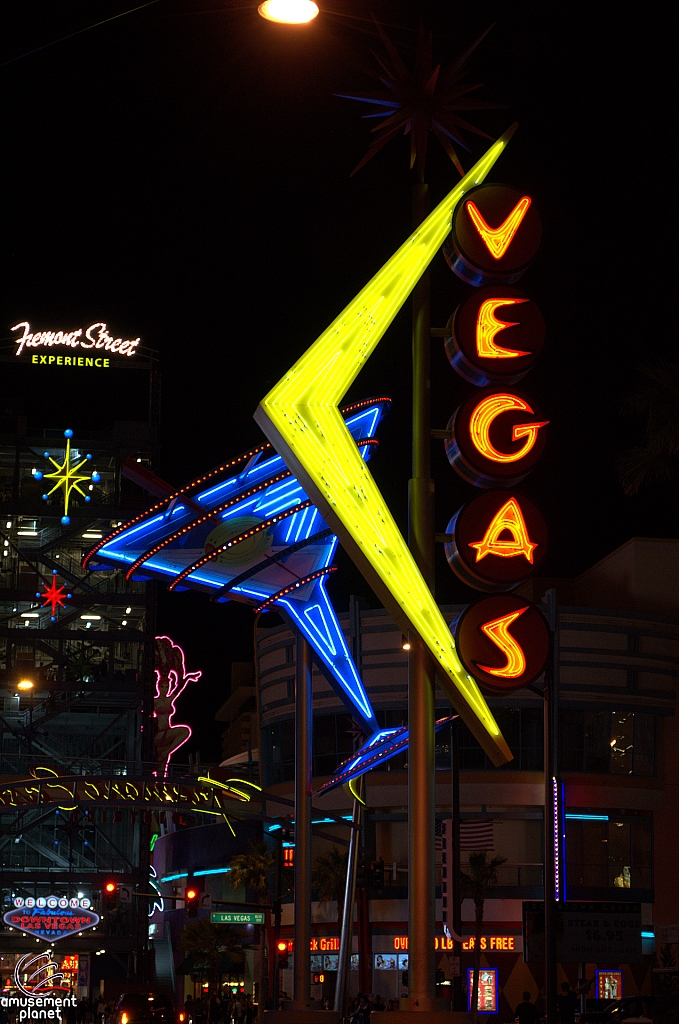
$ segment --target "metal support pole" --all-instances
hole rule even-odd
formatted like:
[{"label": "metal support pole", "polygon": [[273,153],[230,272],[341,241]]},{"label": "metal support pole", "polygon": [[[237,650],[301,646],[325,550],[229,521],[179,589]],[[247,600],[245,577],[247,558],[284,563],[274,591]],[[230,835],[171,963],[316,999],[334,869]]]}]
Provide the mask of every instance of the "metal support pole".
[{"label": "metal support pole", "polygon": [[[351,831],[343,905],[343,917],[341,923],[340,944],[334,1004],[334,1009],[340,1016],[344,1015],[348,999],[348,987],[353,940],[353,924],[356,893],[356,879],[359,851],[361,815],[361,803],[354,798],[352,820],[354,827]],[[360,782],[362,791],[363,778]]]},{"label": "metal support pole", "polygon": [[[409,910],[409,996],[407,1003],[409,1009],[428,1011],[435,1008],[435,969],[433,951],[435,928],[434,743],[434,668],[430,654],[419,638],[411,636],[408,701],[409,711],[408,796]],[[409,546],[424,577],[433,592],[434,579],[433,483],[430,474],[430,367],[429,276],[426,272],[413,290],[412,300],[413,424],[412,478],[409,483]],[[413,222],[416,227],[424,220],[428,211],[427,185],[417,183],[413,188]]]},{"label": "metal support pole", "polygon": [[280,938],[282,915],[282,904],[281,900],[282,888],[282,863],[283,859],[281,835],[278,831],[275,842],[275,888],[273,904],[274,930],[273,952],[271,956],[273,963],[273,975],[271,988],[272,998],[272,1007],[274,1011],[278,1011],[280,994],[279,960],[280,956],[278,945]]},{"label": "metal support pole", "polygon": [[557,913],[556,894],[556,858],[561,854],[557,826],[557,843],[555,848],[555,787],[556,783],[555,726],[556,685],[558,668],[558,615],[555,590],[550,590],[545,596],[549,623],[551,628],[551,656],[545,676],[544,705],[544,865],[545,957],[545,994],[546,1024],[556,1024],[557,1012],[556,917]]},{"label": "metal support pole", "polygon": [[293,1010],[302,1010],[310,1007],[311,886],[311,837],[312,753],[312,666],[311,649],[307,641],[298,632],[296,650],[295,743],[295,855],[294,859],[295,889]]},{"label": "metal support pole", "polygon": [[[449,868],[452,880],[449,889],[452,893],[452,921],[454,934],[458,936],[462,935],[462,912],[460,850],[460,824],[461,820],[460,805],[459,750],[459,719],[455,719],[451,724],[451,771],[452,793],[452,846]],[[459,959],[460,973],[453,978],[453,1011],[464,1011],[461,966],[461,943],[455,938],[454,947],[454,956]]]}]

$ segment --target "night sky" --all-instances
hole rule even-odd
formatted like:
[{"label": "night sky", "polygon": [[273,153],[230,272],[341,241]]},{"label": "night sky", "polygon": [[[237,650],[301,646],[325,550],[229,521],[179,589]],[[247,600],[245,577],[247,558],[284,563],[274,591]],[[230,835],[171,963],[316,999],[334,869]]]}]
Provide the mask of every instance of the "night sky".
[{"label": "night sky", "polygon": [[[678,536],[677,483],[647,487],[636,499],[624,496],[617,479],[616,459],[640,436],[640,424],[621,415],[621,403],[635,388],[639,362],[674,358],[675,158],[669,95],[674,83],[667,4],[501,2],[443,3],[329,0],[311,27],[290,30],[263,22],[253,6],[221,0],[162,0],[39,51],[45,45],[136,5],[118,0],[22,0],[3,12],[0,78],[4,95],[3,342],[12,324],[27,318],[36,329],[66,329],[104,319],[115,336],[136,337],[159,353],[162,377],[161,475],[176,486],[262,439],[252,417],[257,402],[407,236],[410,226],[409,142],[397,138],[352,179],[348,176],[371,142],[364,107],[332,95],[368,89],[379,44],[371,10],[406,56],[411,52],[419,19],[433,30],[435,57],[447,62],[494,22],[472,62],[469,80],[485,83],[478,95],[506,106],[470,117],[494,138],[516,119],[520,128],[489,179],[508,183],[533,196],[544,222],[543,247],[518,286],[539,304],[549,328],[544,355],[520,386],[552,420],[550,442],[542,461],[519,488],[539,506],[549,523],[551,548],[544,575],[574,576],[633,536]],[[206,761],[219,755],[218,732],[208,718],[228,694],[230,661],[252,658],[251,610],[235,604],[216,608],[199,594],[161,595],[158,626],[186,647],[189,668],[202,667],[205,676],[179,708],[197,729],[193,744]],[[406,306],[351,389],[349,400],[389,393],[394,399],[371,469],[404,530],[410,458],[410,312]],[[86,428],[133,416],[144,405],[134,384],[75,392],[53,370],[19,394],[3,395],[4,410],[22,411],[33,426]],[[433,341],[433,426],[441,428],[470,389],[447,364],[441,338]],[[437,531],[472,493],[448,465],[441,441],[433,444]],[[467,290],[438,255],[431,266],[432,325],[442,327]],[[432,137],[426,175],[435,204],[459,178],[448,157]],[[329,588],[341,610],[351,593],[372,595],[343,554]],[[443,603],[474,597],[449,570],[439,547],[437,597]],[[467,169],[488,143],[470,135],[471,153],[460,154]]]}]

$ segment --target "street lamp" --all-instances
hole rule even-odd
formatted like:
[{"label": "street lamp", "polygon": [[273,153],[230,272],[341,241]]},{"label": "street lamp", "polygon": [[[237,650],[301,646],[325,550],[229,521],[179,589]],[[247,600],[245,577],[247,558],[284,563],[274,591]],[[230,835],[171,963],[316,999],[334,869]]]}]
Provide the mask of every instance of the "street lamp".
[{"label": "street lamp", "polygon": [[318,16],[319,8],[313,0],[265,0],[258,7],[259,14],[267,20],[281,24],[294,25],[308,24]]},{"label": "street lamp", "polygon": [[34,682],[28,679],[23,679],[18,682],[17,687],[18,691],[30,692],[34,687]]}]

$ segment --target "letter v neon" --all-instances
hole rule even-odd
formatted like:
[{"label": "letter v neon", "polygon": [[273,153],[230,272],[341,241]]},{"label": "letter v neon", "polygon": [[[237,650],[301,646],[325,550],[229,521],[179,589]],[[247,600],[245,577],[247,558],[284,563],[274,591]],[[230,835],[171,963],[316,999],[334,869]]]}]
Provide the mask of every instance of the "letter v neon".
[{"label": "letter v neon", "polygon": [[470,200],[465,205],[470,218],[490,253],[493,258],[498,260],[503,257],[512,241],[531,203],[530,197],[524,196],[519,202],[500,226],[496,228],[490,228],[474,203]]},{"label": "letter v neon", "polygon": [[466,671],[459,660],[451,632],[368,468],[345,425],[338,408],[340,402],[449,233],[452,211],[468,190],[483,181],[515,131],[515,124],[494,144],[262,400],[254,418],[289,467],[403,632],[411,629],[418,633],[436,661],[439,679],[449,699],[496,766],[512,759],[511,753],[475,680]]}]

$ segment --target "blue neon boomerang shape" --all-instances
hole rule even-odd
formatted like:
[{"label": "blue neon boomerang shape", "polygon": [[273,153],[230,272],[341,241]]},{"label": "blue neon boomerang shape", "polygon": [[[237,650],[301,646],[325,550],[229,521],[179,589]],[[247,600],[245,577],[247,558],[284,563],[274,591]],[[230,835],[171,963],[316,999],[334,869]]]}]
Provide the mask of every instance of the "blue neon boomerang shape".
[{"label": "blue neon boomerang shape", "polygon": [[[243,461],[243,469],[234,475],[229,465],[226,472],[211,474],[207,485],[183,488],[180,494],[168,497],[96,545],[82,563],[93,569],[124,567],[132,580],[161,579],[177,590],[196,589],[211,595],[216,602],[236,600],[255,605],[258,609],[274,605],[283,610],[310,643],[335,691],[368,736],[378,729],[376,718],[325,588],[338,541],[293,475],[267,444],[249,458]],[[359,403],[345,411],[346,425],[366,461],[371,456],[376,431],[390,401],[382,398]]]},{"label": "blue neon boomerang shape", "polygon": [[[409,744],[409,733],[407,725],[398,728],[379,730],[349,758],[337,768],[335,776],[316,791],[319,796],[352,781],[407,749]],[[435,721],[435,731],[439,731],[459,716],[453,715]]]}]

